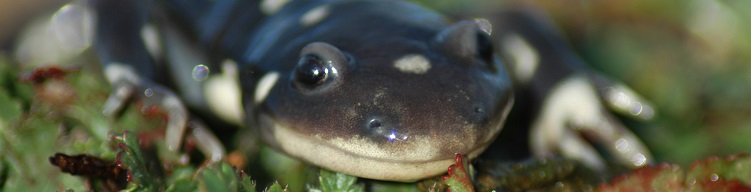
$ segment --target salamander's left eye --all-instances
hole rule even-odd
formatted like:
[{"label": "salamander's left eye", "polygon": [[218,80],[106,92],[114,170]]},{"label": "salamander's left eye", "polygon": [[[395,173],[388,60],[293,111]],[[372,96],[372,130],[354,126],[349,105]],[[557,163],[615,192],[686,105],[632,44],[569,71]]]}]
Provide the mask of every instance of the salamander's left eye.
[{"label": "salamander's left eye", "polygon": [[331,84],[335,83],[336,79],[347,66],[347,63],[351,61],[337,48],[329,44],[321,42],[314,42],[304,47],[301,51],[299,60],[293,75],[293,85],[301,91],[305,92],[309,92],[324,88]]},{"label": "salamander's left eye", "polygon": [[490,33],[480,28],[476,22],[470,21],[461,21],[448,27],[435,36],[435,45],[445,53],[459,59],[464,59],[463,63],[476,64],[483,64],[478,66],[480,66],[489,68],[495,71],[493,63],[494,51],[491,38]]},{"label": "salamander's left eye", "polygon": [[477,39],[477,56],[487,62],[492,62],[493,58],[493,50],[492,41],[490,37],[487,33],[481,32],[477,32],[476,41]]}]

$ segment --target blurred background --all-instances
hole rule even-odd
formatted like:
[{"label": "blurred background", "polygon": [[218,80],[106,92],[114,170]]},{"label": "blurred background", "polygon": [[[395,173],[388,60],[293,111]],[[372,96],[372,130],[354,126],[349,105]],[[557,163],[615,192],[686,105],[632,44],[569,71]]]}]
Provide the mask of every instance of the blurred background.
[{"label": "blurred background", "polygon": [[751,1],[735,0],[690,0],[682,1],[660,0],[630,0],[608,1],[586,0],[560,1],[537,0],[523,1],[503,1],[483,0],[470,2],[466,1],[426,1],[422,4],[433,6],[449,14],[467,16],[477,13],[491,12],[495,9],[513,4],[531,5],[546,13],[558,26],[571,45],[592,68],[625,83],[653,103],[658,111],[655,120],[645,124],[625,121],[644,140],[659,161],[688,165],[694,161],[708,157],[751,152]]},{"label": "blurred background", "polygon": [[54,12],[53,11],[69,1],[55,0],[38,0],[24,1],[4,0],[0,0],[0,41],[6,50],[7,52],[7,43],[13,38],[12,36],[20,32],[23,26],[29,22],[33,18],[37,17],[41,14]]},{"label": "blurred background", "polygon": [[[576,51],[594,69],[614,79],[622,81],[655,105],[657,110],[656,119],[648,123],[625,121],[643,139],[659,161],[675,163],[685,166],[696,160],[709,157],[751,152],[751,1],[741,0],[621,0],[617,1],[573,0],[550,1],[546,0],[514,1],[481,0],[469,1],[445,1],[419,0],[418,2],[450,15],[465,17],[484,14],[516,3],[531,5],[550,16]],[[49,37],[61,33],[73,33],[78,42],[90,41],[90,25],[86,23],[60,25],[53,21],[67,19],[78,20],[84,12],[70,11],[70,14],[59,14],[55,17],[50,16],[67,1],[53,0],[15,1],[0,0],[0,57],[5,60],[0,65],[9,65],[9,61],[20,65],[26,69],[36,65],[69,63],[76,60],[71,55],[91,53],[85,46]],[[0,66],[0,70],[9,70],[8,66]],[[16,74],[1,71],[3,75]]]},{"label": "blurred background", "polygon": [[751,1],[720,1],[710,0],[664,1],[636,0],[631,1],[537,1],[539,6],[553,17],[581,55],[592,67],[626,83],[656,105],[658,113],[654,122],[636,130],[652,150],[658,160],[686,165],[696,160],[715,155],[722,156],[730,154],[751,152]]}]

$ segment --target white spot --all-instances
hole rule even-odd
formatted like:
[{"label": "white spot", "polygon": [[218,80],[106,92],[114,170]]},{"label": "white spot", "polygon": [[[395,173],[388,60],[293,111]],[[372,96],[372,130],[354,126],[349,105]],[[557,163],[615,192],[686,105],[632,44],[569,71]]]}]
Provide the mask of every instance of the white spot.
[{"label": "white spot", "polygon": [[261,6],[260,8],[263,13],[267,15],[270,15],[275,13],[280,10],[283,6],[287,4],[290,0],[264,0],[261,2]]},{"label": "white spot", "polygon": [[300,24],[304,26],[308,26],[313,25],[319,22],[325,18],[327,17],[330,12],[330,9],[328,5],[324,5],[312,9],[305,13],[300,19]]},{"label": "white spot", "polygon": [[231,75],[234,77],[237,77],[238,73],[237,64],[234,60],[230,59],[225,59],[222,63],[222,70],[224,74]]},{"label": "white spot", "polygon": [[519,82],[523,83],[527,83],[533,76],[535,72],[538,67],[540,61],[539,54],[529,43],[520,36],[516,34],[511,35],[506,37],[502,45],[504,49],[508,51],[512,60],[511,65],[514,71],[515,76]]},{"label": "white spot", "polygon": [[161,45],[158,33],[158,30],[151,24],[145,24],[141,29],[140,34],[148,52],[155,58],[161,58],[162,55],[161,50]]},{"label": "white spot", "polygon": [[108,63],[104,69],[105,75],[110,84],[111,84],[117,81],[125,81],[129,82],[136,83],[140,82],[140,78],[132,67],[126,64],[118,63]]},{"label": "white spot", "polygon": [[259,103],[263,101],[276,83],[280,75],[276,72],[270,72],[261,78],[256,86],[254,101],[257,103]]},{"label": "white spot", "polygon": [[222,65],[222,69],[223,73],[219,75],[214,75],[208,78],[203,85],[207,104],[212,112],[224,120],[240,125],[242,124],[244,115],[240,96],[241,92],[239,87],[237,72],[235,64],[232,60],[225,60]]},{"label": "white spot", "polygon": [[402,72],[406,73],[423,74],[427,72],[431,67],[430,63],[424,56],[417,54],[409,54],[399,59],[394,62],[394,67]]}]

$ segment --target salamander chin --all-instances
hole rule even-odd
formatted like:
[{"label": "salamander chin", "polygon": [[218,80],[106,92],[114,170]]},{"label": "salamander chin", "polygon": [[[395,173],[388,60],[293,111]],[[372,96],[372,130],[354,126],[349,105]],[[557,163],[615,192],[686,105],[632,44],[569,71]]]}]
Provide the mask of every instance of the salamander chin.
[{"label": "salamander chin", "polygon": [[[328,169],[360,177],[381,180],[408,182],[435,176],[445,173],[448,167],[455,162],[451,154],[442,154],[440,148],[429,138],[412,137],[407,141],[396,141],[386,144],[379,144],[366,138],[357,137],[349,138],[336,138],[328,140],[312,135],[307,135],[296,132],[285,124],[276,121],[271,117],[262,114],[259,119],[265,125],[273,129],[263,129],[264,139],[290,155],[304,160],[315,165]],[[463,152],[470,158],[478,156],[488,144],[482,144],[478,147]]]}]

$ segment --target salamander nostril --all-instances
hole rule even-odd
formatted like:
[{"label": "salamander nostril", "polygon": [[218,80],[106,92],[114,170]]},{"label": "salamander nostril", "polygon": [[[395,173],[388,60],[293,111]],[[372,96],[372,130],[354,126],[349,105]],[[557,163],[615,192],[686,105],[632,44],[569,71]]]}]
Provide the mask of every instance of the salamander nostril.
[{"label": "salamander nostril", "polygon": [[484,106],[481,104],[474,104],[470,110],[473,113],[470,118],[471,118],[473,122],[477,123],[481,123],[487,121],[489,117],[488,116],[488,109]]},{"label": "salamander nostril", "polygon": [[474,108],[474,112],[478,114],[484,114],[486,112],[484,108],[480,106],[475,106]]}]

